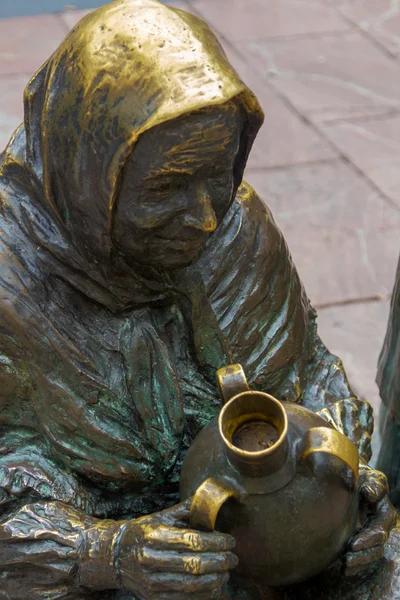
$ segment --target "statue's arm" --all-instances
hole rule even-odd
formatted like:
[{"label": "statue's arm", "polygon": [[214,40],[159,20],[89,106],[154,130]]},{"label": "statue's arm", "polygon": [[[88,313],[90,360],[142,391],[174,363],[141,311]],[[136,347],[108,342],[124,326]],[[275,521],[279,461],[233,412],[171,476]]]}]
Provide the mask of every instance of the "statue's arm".
[{"label": "statue's arm", "polygon": [[[38,435],[30,429],[7,427],[2,432],[0,443],[5,452],[0,456],[0,568],[2,575],[0,582],[0,597],[2,592],[10,599],[44,599],[51,588],[56,598],[78,598],[99,583],[99,589],[113,587],[115,577],[111,567],[107,569],[107,542],[120,525],[114,522],[97,519],[92,515],[100,508],[94,494],[79,483],[72,473],[46,456],[45,447]],[[89,540],[94,538],[90,532],[102,525],[97,541],[99,569],[97,584],[93,586],[85,567],[90,551]]]},{"label": "statue's arm", "polygon": [[[80,598],[93,589],[104,589],[116,587],[114,572],[107,546],[118,530],[118,523],[97,520],[63,503],[41,501],[24,505],[1,518],[0,529],[0,562],[2,574],[0,589],[10,599],[29,598],[33,600],[43,600],[50,589],[57,598]],[[100,526],[102,532],[97,537],[94,547],[97,556],[88,561],[91,540]],[[96,565],[96,576],[90,566]]]},{"label": "statue's arm", "polygon": [[370,457],[370,438],[373,426],[372,411],[368,403],[356,398],[349,384],[341,361],[328,351],[318,336],[315,313],[304,290],[284,238],[268,208],[249,185],[244,184],[238,193],[236,201],[216,234],[208,254],[200,265],[213,308],[221,328],[231,347],[234,362],[241,363],[252,386],[272,394],[282,400],[300,402],[315,412],[319,411],[357,444],[364,459]]},{"label": "statue's arm", "polygon": [[349,383],[341,360],[336,356],[330,353],[315,332],[314,337],[315,355],[306,367],[302,397],[303,405],[318,413],[338,430],[343,433],[357,445],[361,457],[367,462],[371,459],[371,438],[374,424],[372,407],[364,400],[359,399],[353,391]]},{"label": "statue's arm", "polygon": [[0,520],[0,566],[1,570],[0,593],[11,600],[43,600],[50,597],[65,600],[79,600],[93,596],[92,592],[98,590],[125,590],[148,600],[167,598],[183,600],[190,592],[208,598],[229,579],[228,571],[237,566],[237,558],[231,551],[236,543],[230,536],[218,533],[204,533],[184,530],[189,520],[191,500],[168,509],[135,519],[121,520],[96,519],[64,503],[40,501],[26,504]]},{"label": "statue's arm", "polygon": [[[216,237],[202,266],[202,273],[214,311],[222,331],[230,344],[234,362],[241,363],[252,386],[274,395],[281,400],[300,402],[312,410],[318,412],[357,444],[362,457],[368,460],[371,454],[370,439],[373,423],[371,406],[356,397],[349,384],[341,361],[327,350],[319,338],[316,325],[316,315],[304,291],[284,239],[270,212],[250,186],[244,185],[220,230],[220,238]],[[381,473],[362,467],[360,475],[361,497],[369,517],[360,533],[352,541],[345,561],[349,572],[354,572],[382,556],[384,543],[395,522],[395,512],[388,500],[386,478]]]}]

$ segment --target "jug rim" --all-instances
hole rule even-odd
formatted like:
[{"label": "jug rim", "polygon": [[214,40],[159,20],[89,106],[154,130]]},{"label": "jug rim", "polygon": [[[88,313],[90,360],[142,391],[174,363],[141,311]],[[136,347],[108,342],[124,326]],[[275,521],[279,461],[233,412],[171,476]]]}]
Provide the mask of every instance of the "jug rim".
[{"label": "jug rim", "polygon": [[[280,450],[285,443],[287,437],[288,427],[288,419],[286,411],[282,403],[270,394],[261,391],[253,390],[247,390],[239,393],[232,397],[222,408],[219,415],[218,422],[219,431],[224,443],[231,453],[244,460],[251,462],[261,460],[265,458],[273,456],[276,452]],[[224,420],[229,411],[238,401],[245,397],[260,397],[268,400],[269,404],[273,406],[281,418],[281,423],[272,422],[268,419],[263,419],[274,425],[278,431],[279,437],[277,441],[270,447],[259,451],[252,451],[244,450],[234,445],[227,437],[224,430]],[[235,430],[242,424],[246,423],[246,420],[239,422]],[[254,411],[246,413],[251,417],[255,415]],[[260,412],[259,417],[263,416]]]}]

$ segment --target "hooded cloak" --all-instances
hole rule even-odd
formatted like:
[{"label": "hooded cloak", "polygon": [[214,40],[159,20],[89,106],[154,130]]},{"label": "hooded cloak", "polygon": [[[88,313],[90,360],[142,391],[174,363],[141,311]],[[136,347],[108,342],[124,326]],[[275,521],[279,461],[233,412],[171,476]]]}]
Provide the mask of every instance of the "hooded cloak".
[{"label": "hooded cloak", "polygon": [[[76,530],[91,526],[96,518],[135,517],[167,506],[176,501],[181,459],[196,433],[220,410],[214,371],[232,361],[243,364],[251,385],[290,401],[303,401],[315,409],[352,394],[339,361],[328,353],[316,336],[315,315],[305,295],[284,240],[269,211],[248,184],[239,185],[251,146],[264,117],[259,103],[228,62],[216,37],[201,19],[151,0],[118,0],[84,17],[29,83],[25,92],[25,118],[0,158],[0,487],[3,523],[0,529],[0,559],[3,587],[13,598],[39,598],[51,586],[52,598],[77,597],[74,563],[77,559]],[[235,168],[236,194],[231,207],[197,263],[175,275],[159,269],[127,266],[116,254],[112,240],[113,217],[122,169],[142,132],[199,109],[230,102],[236,102],[243,116],[243,128]],[[25,576],[26,553],[16,550],[21,539],[30,550],[31,566]],[[38,573],[33,592],[32,572]]]}]

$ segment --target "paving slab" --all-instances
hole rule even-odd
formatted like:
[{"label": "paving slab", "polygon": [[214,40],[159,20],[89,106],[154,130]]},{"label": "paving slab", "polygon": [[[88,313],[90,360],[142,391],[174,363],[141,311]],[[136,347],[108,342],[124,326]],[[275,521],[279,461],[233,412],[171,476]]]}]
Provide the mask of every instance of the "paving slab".
[{"label": "paving slab", "polygon": [[263,39],[267,37],[275,37],[312,34],[330,31],[344,31],[349,29],[350,25],[336,11],[309,1],[289,0],[230,0],[220,0],[212,2],[208,0],[191,0],[198,12],[206,19],[215,30],[225,36],[227,40],[236,41]]},{"label": "paving slab", "polygon": [[351,122],[344,121],[323,126],[324,133],[340,150],[347,158],[360,168],[367,178],[371,180],[378,188],[400,208],[400,115],[395,117]]},{"label": "paving slab", "polygon": [[0,153],[8,142],[11,134],[23,120],[23,95],[24,89],[29,80],[29,76],[25,75],[13,75],[9,76],[0,76]]},{"label": "paving slab", "polygon": [[256,72],[249,63],[243,60],[234,48],[228,43],[224,43],[224,48],[229,60],[244,81],[256,95],[265,113],[265,121],[257,137],[249,158],[248,167],[253,168],[274,167],[333,159],[337,157],[338,153],[334,148],[320,133],[310,126],[291,108],[278,95]]},{"label": "paving slab", "polygon": [[363,30],[396,57],[400,55],[400,6],[397,0],[318,0],[320,5],[330,8],[334,8],[341,14]]},{"label": "paving slab", "polygon": [[50,56],[64,38],[67,30],[59,16],[55,15],[42,15],[38,16],[4,19],[0,19],[0,75],[21,74],[33,75],[36,71]]},{"label": "paving slab", "polygon": [[393,0],[356,0],[343,2],[339,7],[341,14],[347,17],[380,43],[391,53],[396,56],[400,56],[400,6],[398,2]]},{"label": "paving slab", "polygon": [[394,109],[400,110],[400,63],[387,55],[371,41],[359,32],[346,32],[339,35],[323,35],[301,39],[283,39],[278,42],[269,40],[254,41],[240,44],[240,50],[249,62],[254,64],[261,76],[272,82],[275,87],[281,91],[301,114],[317,122],[349,117],[361,117],[385,114]]},{"label": "paving slab", "polygon": [[247,170],[245,176],[272,210],[274,217],[285,236],[294,260],[309,296],[314,304],[321,305],[387,296],[392,290],[399,248],[400,213],[383,199],[368,182],[345,163],[338,161],[332,163],[298,166],[273,170]]}]

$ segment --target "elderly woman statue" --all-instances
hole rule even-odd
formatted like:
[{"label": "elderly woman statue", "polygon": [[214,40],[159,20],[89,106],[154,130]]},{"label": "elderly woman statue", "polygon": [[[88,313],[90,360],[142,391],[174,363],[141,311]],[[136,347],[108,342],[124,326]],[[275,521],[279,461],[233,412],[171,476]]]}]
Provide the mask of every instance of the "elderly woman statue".
[{"label": "elderly woman statue", "polygon": [[[191,531],[188,522],[188,504],[179,504],[178,481],[183,457],[195,435],[220,411],[215,371],[230,362],[241,362],[253,387],[319,411],[357,444],[362,458],[370,458],[371,407],[354,396],[339,360],[330,354],[317,336],[314,313],[302,287],[283,238],[268,209],[242,178],[249,151],[264,117],[256,98],[234,72],[211,30],[200,19],[152,0],[119,0],[83,18],[25,88],[25,118],[0,158],[0,350],[1,449],[0,456],[0,597],[23,600],[98,598],[179,600],[191,593],[195,599],[210,599],[224,587],[236,562],[230,535]],[[362,498],[370,518],[351,543],[346,565],[353,570],[380,557],[394,518],[383,475],[364,470]]]}]

